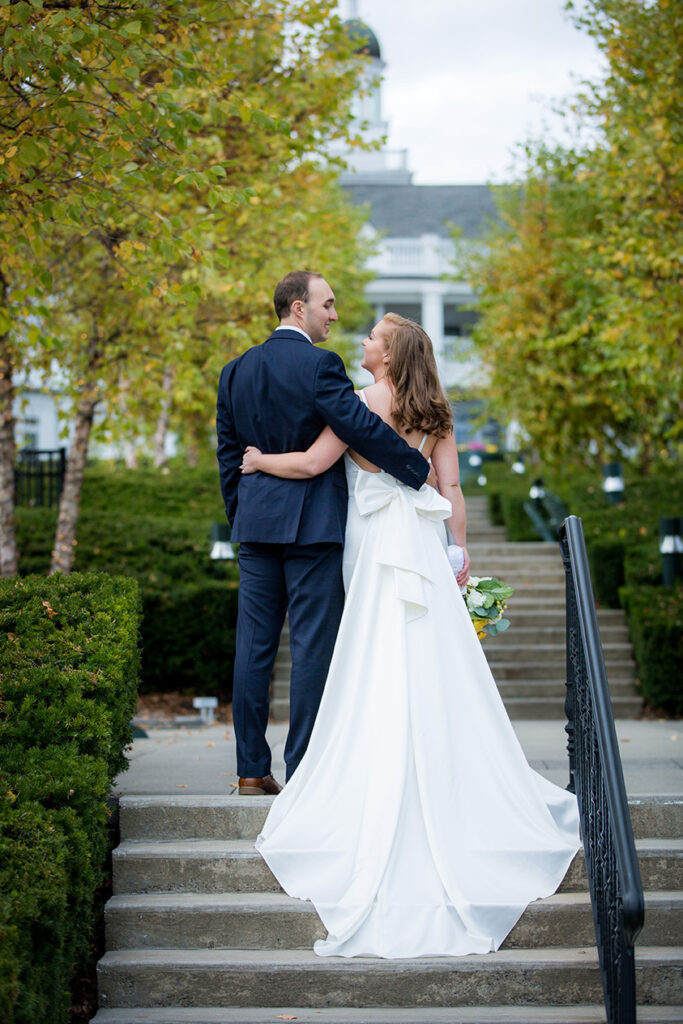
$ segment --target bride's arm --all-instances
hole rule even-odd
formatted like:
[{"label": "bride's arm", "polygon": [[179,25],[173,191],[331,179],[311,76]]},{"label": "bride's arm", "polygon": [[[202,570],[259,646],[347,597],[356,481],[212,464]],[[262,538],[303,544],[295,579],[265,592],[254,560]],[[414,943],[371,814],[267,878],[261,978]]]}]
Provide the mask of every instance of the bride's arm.
[{"label": "bride's arm", "polygon": [[276,454],[264,454],[257,448],[250,446],[246,448],[242,462],[242,473],[247,474],[259,471],[282,478],[295,479],[306,479],[320,474],[332,466],[346,449],[347,445],[336,436],[330,427],[326,426],[314,443],[306,451]]},{"label": "bride's arm", "polygon": [[452,503],[452,514],[446,522],[455,543],[463,548],[464,556],[464,566],[456,578],[459,585],[464,585],[469,575],[470,561],[466,548],[466,518],[464,497],[460,486],[458,452],[453,432],[438,440],[431,454],[431,461],[436,474],[440,493]]}]

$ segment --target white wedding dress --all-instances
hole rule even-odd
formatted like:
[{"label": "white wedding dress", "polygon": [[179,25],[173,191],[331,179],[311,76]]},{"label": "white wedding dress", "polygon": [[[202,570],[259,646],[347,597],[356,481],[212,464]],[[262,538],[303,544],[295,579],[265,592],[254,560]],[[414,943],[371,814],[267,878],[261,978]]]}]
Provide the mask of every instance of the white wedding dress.
[{"label": "white wedding dress", "polygon": [[319,955],[405,957],[483,953],[497,949],[531,901],[554,893],[580,845],[576,798],[530,769],[508,718],[445,553],[443,538],[451,504],[426,485],[416,492],[387,474],[362,471],[347,454],[345,459],[349,489],[349,513],[345,557],[346,604],[320,709],[306,754],[287,786],[275,800],[256,845],[287,894],[312,901],[329,934],[314,946]]}]

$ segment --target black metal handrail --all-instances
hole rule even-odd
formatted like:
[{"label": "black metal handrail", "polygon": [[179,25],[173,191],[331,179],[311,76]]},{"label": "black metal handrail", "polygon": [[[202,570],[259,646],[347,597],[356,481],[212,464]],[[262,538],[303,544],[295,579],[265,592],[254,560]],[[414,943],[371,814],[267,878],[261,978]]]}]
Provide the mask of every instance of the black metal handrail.
[{"label": "black metal handrail", "polygon": [[608,1024],[636,1024],[636,1006],[634,942],[643,925],[644,913],[643,893],[599,632],[581,519],[570,515],[559,527],[560,543],[566,576],[567,618],[567,688],[566,707],[570,776],[569,789],[577,794]]},{"label": "black metal handrail", "polygon": [[15,486],[16,504],[41,507],[51,507],[58,504],[63,486],[66,464],[66,449],[62,447],[54,450],[35,449],[27,448],[19,452],[15,469]]}]

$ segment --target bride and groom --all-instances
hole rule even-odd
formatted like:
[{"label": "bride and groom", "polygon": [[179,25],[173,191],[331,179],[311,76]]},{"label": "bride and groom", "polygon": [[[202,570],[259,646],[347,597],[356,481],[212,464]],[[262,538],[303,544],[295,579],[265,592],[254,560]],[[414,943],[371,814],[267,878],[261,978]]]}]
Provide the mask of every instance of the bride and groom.
[{"label": "bride and groom", "polygon": [[[465,517],[449,408],[438,381],[431,343],[420,326],[389,313],[364,340],[364,363],[376,381],[357,396],[338,356],[317,347],[337,317],[332,290],[322,276],[295,271],[277,285],[274,302],[280,325],[267,341],[225,366],[220,379],[217,413],[218,451],[222,490],[234,540],[240,542],[240,583],[233,705],[241,793],[278,793],[256,845],[287,893],[313,902],[329,933],[315,948],[320,955],[407,957],[432,954],[460,955],[496,950],[531,900],[554,893],[579,846],[577,800],[531,770],[513,732],[460,593],[470,567],[465,545]],[[271,671],[287,607],[292,651],[291,718],[285,753],[287,784],[283,791],[273,777],[266,737]],[[462,551],[463,562],[455,577],[446,551],[444,522]],[[439,490],[426,484],[430,458]]]}]

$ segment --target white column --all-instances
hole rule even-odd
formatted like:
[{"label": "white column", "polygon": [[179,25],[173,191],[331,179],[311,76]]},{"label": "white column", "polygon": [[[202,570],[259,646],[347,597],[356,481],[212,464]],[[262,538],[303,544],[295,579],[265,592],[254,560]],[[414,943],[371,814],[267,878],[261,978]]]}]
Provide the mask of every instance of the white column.
[{"label": "white column", "polygon": [[431,282],[425,282],[422,297],[422,325],[432,342],[437,361],[437,365],[441,375],[441,365],[443,360],[444,332],[443,297],[438,286]]}]

